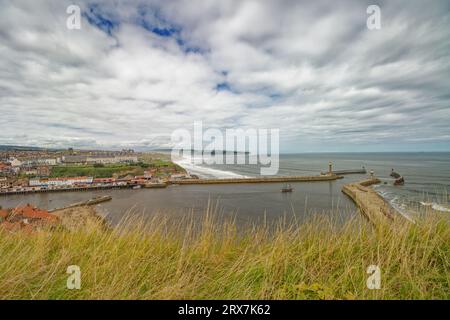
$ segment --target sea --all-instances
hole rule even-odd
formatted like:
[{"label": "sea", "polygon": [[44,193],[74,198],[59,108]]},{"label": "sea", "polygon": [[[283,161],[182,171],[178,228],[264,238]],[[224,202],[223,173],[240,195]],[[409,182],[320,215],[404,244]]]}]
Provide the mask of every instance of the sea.
[{"label": "sea", "polygon": [[[203,214],[208,207],[223,215],[233,215],[237,221],[264,221],[286,217],[294,217],[299,220],[306,219],[314,215],[334,215],[340,222],[359,215],[354,203],[341,191],[343,184],[368,178],[368,174],[350,174],[339,180],[315,182],[291,182],[293,191],[289,193],[281,193],[284,183],[238,184],[198,185],[172,185],[165,189],[111,190],[80,192],[46,193],[4,196],[0,196],[0,205],[4,207],[12,207],[23,204],[30,203],[42,208],[53,209],[101,195],[111,195],[113,199],[97,206],[99,212],[106,216],[112,223],[116,223],[129,213],[151,216],[157,214],[169,215],[175,218],[187,214]],[[381,179],[382,183],[373,188],[401,213],[412,218],[426,207],[430,207],[445,214],[450,214],[449,192],[450,188],[450,153],[305,153],[303,154],[282,154],[279,158],[279,169],[277,175],[282,176],[316,175],[328,170],[328,163],[332,162],[333,170],[354,170],[364,168],[369,172],[373,171],[375,176]],[[260,175],[261,166],[250,164],[199,164],[193,165],[193,158],[178,158],[176,162],[189,172],[203,178],[227,178],[256,177]],[[390,175],[392,168],[404,178],[405,184],[401,186],[394,186],[394,180]]]}]

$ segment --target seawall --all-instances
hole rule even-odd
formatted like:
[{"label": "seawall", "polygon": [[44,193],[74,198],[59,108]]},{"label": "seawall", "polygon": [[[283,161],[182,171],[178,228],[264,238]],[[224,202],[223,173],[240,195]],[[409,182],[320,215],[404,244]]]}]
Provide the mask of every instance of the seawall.
[{"label": "seawall", "polygon": [[173,181],[170,183],[175,184],[185,185],[188,184],[224,184],[247,183],[263,183],[286,182],[304,182],[327,181],[331,181],[343,178],[342,176],[336,175],[331,175],[327,175],[311,176],[273,176],[267,177],[245,178],[235,178],[213,179],[188,179],[176,181]]},{"label": "seawall", "polygon": [[393,222],[399,219],[403,216],[396,210],[384,199],[375,191],[370,186],[380,183],[380,179],[375,178],[364,180],[354,183],[347,184],[343,186],[342,191],[353,200],[363,215],[372,223],[376,225],[387,222]]}]

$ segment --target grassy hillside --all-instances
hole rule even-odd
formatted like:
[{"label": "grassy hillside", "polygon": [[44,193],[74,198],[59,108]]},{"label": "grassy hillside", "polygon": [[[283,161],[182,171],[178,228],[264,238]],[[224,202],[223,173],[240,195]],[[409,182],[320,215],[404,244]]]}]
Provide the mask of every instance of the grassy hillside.
[{"label": "grassy hillside", "polygon": [[57,166],[53,167],[51,173],[51,177],[64,177],[87,176],[91,176],[95,178],[104,178],[111,177],[115,174],[125,174],[131,172],[137,175],[142,174],[144,170],[139,166],[135,165],[121,164],[109,164],[102,166],[87,165],[61,166]]},{"label": "grassy hillside", "polygon": [[[187,217],[174,223],[162,217],[156,217],[145,223],[137,218],[129,219],[112,231],[95,222],[71,231],[62,229],[31,234],[0,232],[0,299],[258,299],[450,299],[450,237],[448,220],[434,216],[423,218],[414,225],[408,223],[374,229],[360,219],[338,226],[329,218],[316,218],[299,226],[294,223],[251,227],[238,232],[234,221],[222,222],[207,212],[201,222]],[[381,290],[370,290],[366,288],[367,267],[374,264],[381,268]],[[66,268],[70,265],[78,265],[81,269],[81,290],[68,290]]]},{"label": "grassy hillside", "polygon": [[124,175],[128,174],[135,175],[142,175],[144,171],[155,167],[158,170],[157,175],[162,173],[175,167],[178,172],[185,172],[184,169],[168,160],[154,159],[147,162],[142,162],[134,164],[123,164],[119,163],[115,164],[95,165],[61,165],[52,167],[51,177],[64,177],[87,176],[91,176],[95,178],[104,178],[111,177],[115,174],[120,175]]}]

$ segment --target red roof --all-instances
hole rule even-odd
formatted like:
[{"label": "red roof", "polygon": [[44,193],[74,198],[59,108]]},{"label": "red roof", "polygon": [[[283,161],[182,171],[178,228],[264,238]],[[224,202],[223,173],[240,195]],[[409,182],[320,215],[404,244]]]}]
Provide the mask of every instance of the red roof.
[{"label": "red roof", "polygon": [[16,231],[20,230],[30,233],[33,231],[33,227],[32,226],[28,224],[24,224],[21,222],[14,222],[4,221],[4,222],[0,224],[0,228],[2,227],[7,230],[10,231]]},{"label": "red roof", "polygon": [[113,178],[96,178],[92,181],[97,182],[113,182],[117,179]]},{"label": "red roof", "polygon": [[0,216],[1,218],[5,218],[6,220],[6,216],[7,218],[9,212],[6,210],[0,210]]},{"label": "red roof", "polygon": [[16,222],[12,223],[7,221],[4,221],[0,226],[4,228],[9,231],[13,231],[18,230],[22,227],[21,226],[20,222]]},{"label": "red roof", "polygon": [[14,215],[21,215],[25,218],[36,219],[45,219],[51,221],[56,221],[57,217],[54,215],[48,213],[48,211],[39,209],[31,206],[30,204],[25,205],[27,206],[18,207],[13,210]]}]

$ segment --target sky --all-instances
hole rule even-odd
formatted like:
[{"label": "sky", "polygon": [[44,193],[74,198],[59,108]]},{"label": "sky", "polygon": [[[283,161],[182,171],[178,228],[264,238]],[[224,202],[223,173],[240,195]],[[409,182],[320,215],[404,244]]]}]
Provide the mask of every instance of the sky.
[{"label": "sky", "polygon": [[[184,128],[191,130],[195,121],[202,121],[204,128],[280,129],[280,152],[450,151],[450,4],[449,0],[417,1],[227,1],[183,0],[167,1],[10,1],[0,0],[0,144],[36,146],[115,149],[132,148],[139,150],[172,147],[171,135],[174,130]],[[81,7],[81,29],[67,29],[67,7],[72,4]],[[381,29],[367,29],[367,6],[377,4],[381,11]]]}]

